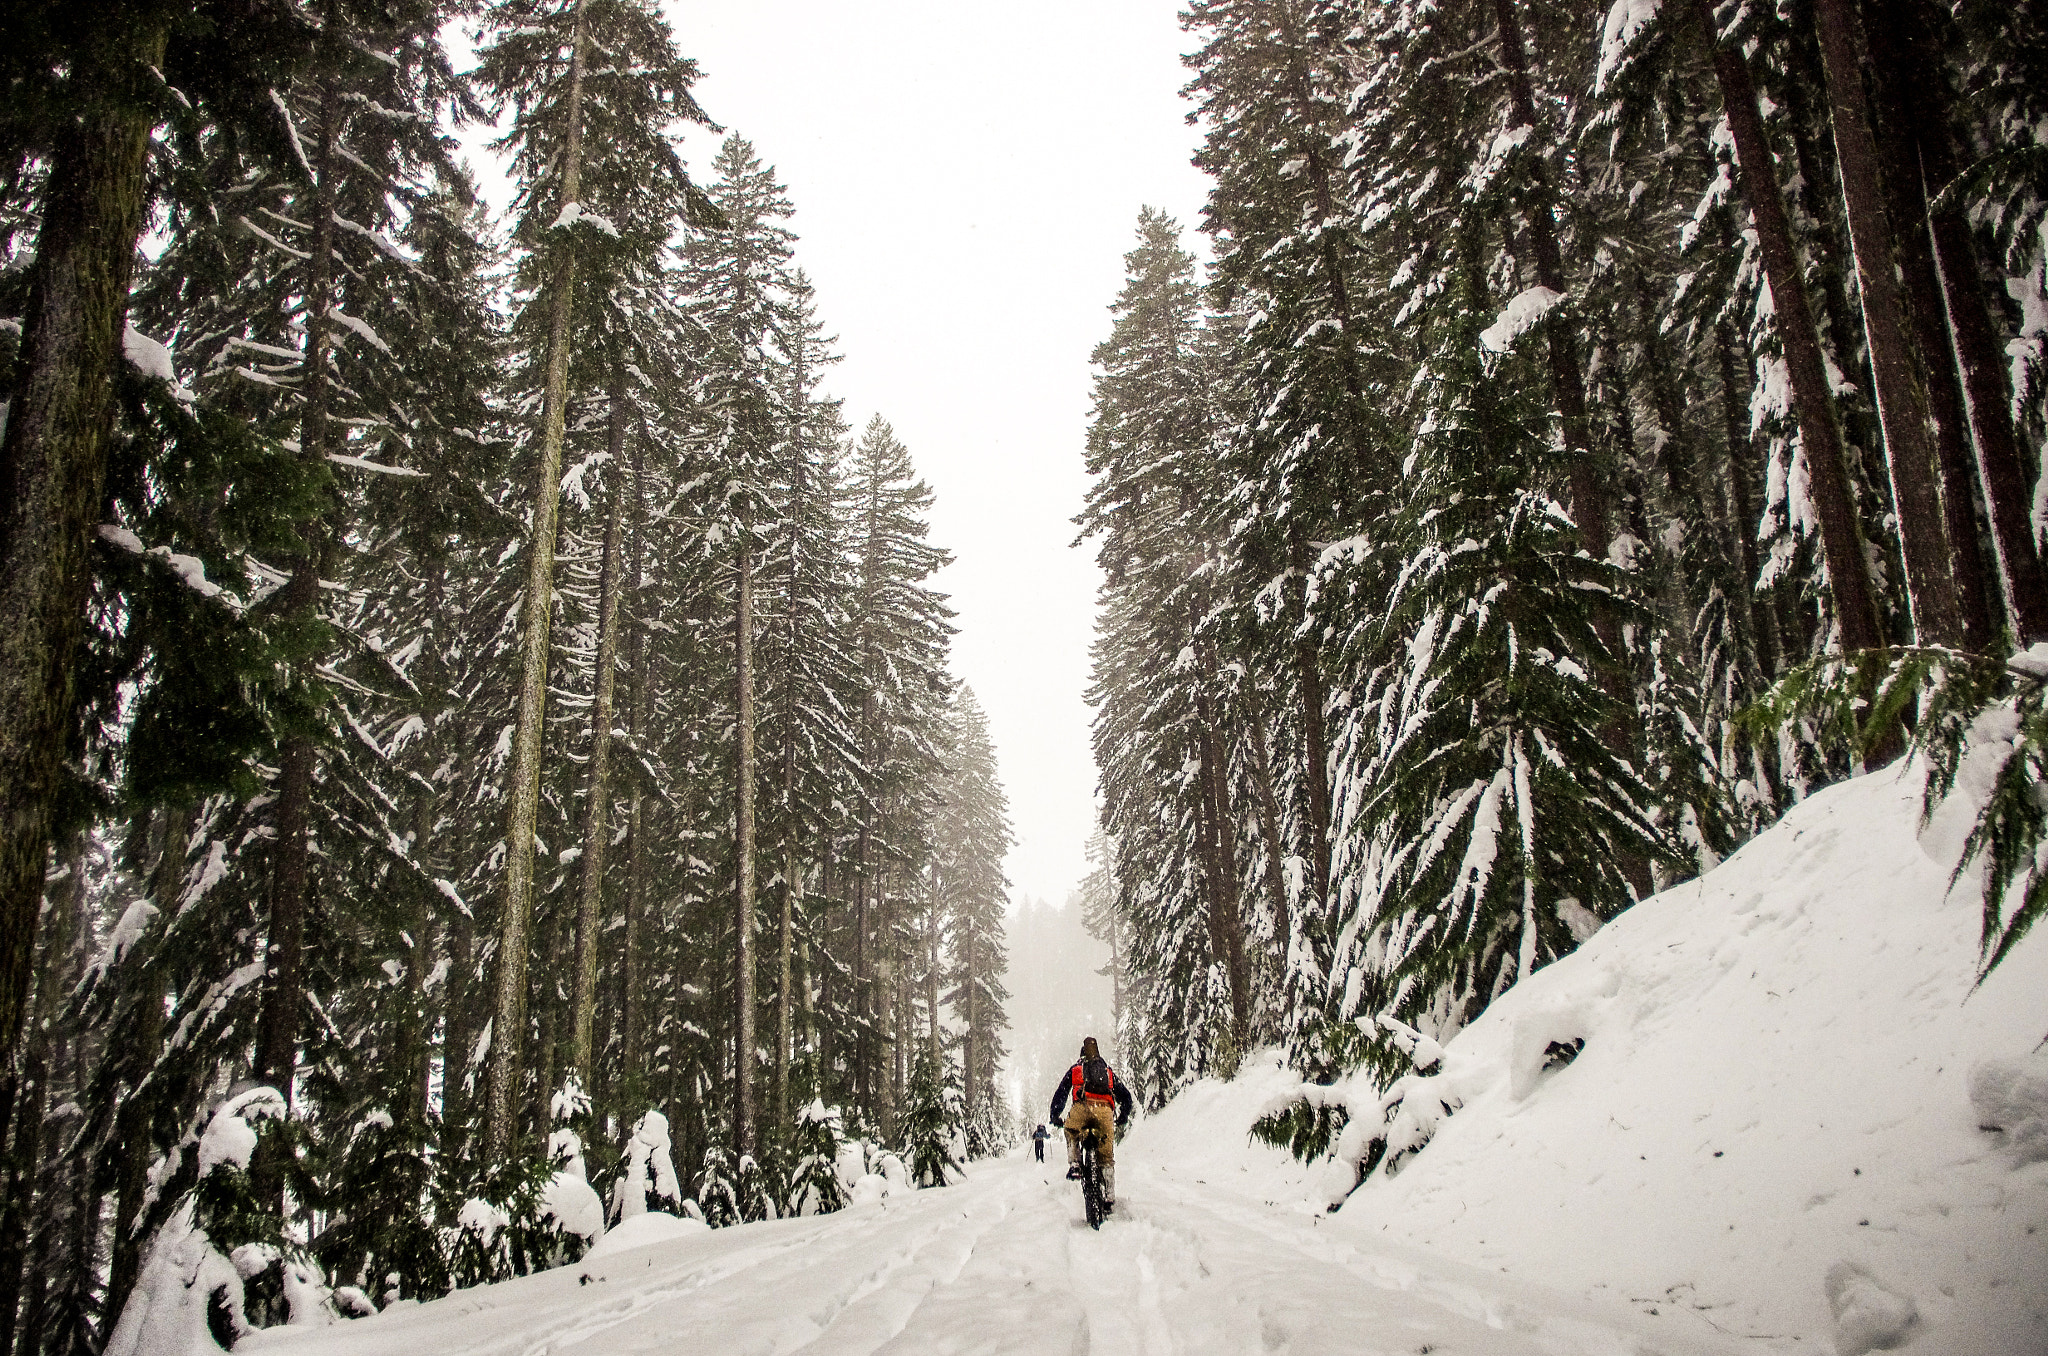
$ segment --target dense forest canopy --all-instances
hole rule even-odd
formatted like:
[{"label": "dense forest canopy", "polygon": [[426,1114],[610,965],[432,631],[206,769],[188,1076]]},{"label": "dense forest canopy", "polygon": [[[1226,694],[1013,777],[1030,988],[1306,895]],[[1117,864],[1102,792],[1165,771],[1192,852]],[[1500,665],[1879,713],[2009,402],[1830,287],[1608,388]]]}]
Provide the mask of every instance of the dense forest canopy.
[{"label": "dense forest canopy", "polygon": [[[4,580],[15,625],[1,660],[1,1026],[8,1040],[0,1258],[0,1352],[125,1352],[182,1322],[203,1346],[322,1307],[351,1313],[573,1258],[611,1220],[655,1208],[720,1224],[837,1207],[844,1158],[933,1185],[1014,1133],[994,1072],[1003,1055],[1006,807],[984,712],[948,669],[952,614],[932,577],[951,558],[928,534],[932,495],[886,420],[852,431],[825,385],[838,356],[798,257],[792,203],[760,152],[731,132],[710,165],[684,164],[683,133],[716,127],[691,93],[700,73],[649,0],[313,0],[8,6],[0,163],[0,366],[6,371]],[[503,220],[484,209],[453,134],[494,121],[515,196]],[[475,68],[458,70],[443,42],[459,23],[475,33]],[[186,1302],[160,1281],[176,1265],[204,1281]]]},{"label": "dense forest canopy", "polygon": [[[953,675],[930,491],[881,417],[855,433],[826,384],[838,354],[799,258],[792,202],[761,150],[731,132],[709,165],[684,162],[700,74],[654,0],[23,0],[0,11],[0,611],[0,1356],[206,1349],[282,1321],[356,1313],[574,1259],[609,1223],[654,1210],[719,1225],[837,1208],[863,1186],[938,1186],[1015,1135],[1003,1083],[1009,824],[986,713]],[[1930,802],[1964,781],[1983,797],[1962,865],[1984,862],[1983,967],[1995,967],[2048,901],[2048,578],[2042,563],[2048,406],[2048,11],[2032,0],[1189,0],[1188,91],[1212,193],[1199,223],[1144,211],[1095,370],[1079,533],[1104,572],[1092,693],[1102,809],[1080,916],[1105,947],[1119,1073],[1151,1106],[1276,1044],[1320,1092],[1364,1078],[1387,1092],[1357,1169],[1412,1152],[1431,1117],[1392,1092],[1487,1005],[1653,891],[1707,870],[1817,787],[1911,754],[1926,761]],[[509,212],[487,213],[452,133],[489,123],[513,182]],[[1329,1147],[1348,1109],[1304,1095],[1260,1126],[1306,1155]],[[454,23],[476,30],[473,70],[443,47]]]},{"label": "dense forest canopy", "polygon": [[[1959,776],[1992,793],[1963,862],[1986,858],[1985,963],[1993,965],[2041,912],[2043,677],[2042,448],[2048,422],[2044,121],[2048,16],[2040,5],[1954,0],[1613,0],[1193,0],[1182,16],[1210,199],[1196,224],[1145,211],[1097,366],[1083,531],[1105,572],[1092,693],[1106,837],[1086,895],[1100,935],[1117,940],[1123,1048],[1152,1103],[1274,1041],[1323,1084],[1367,1066],[1390,1085],[1505,991],[1648,893],[1708,869],[1813,789],[1916,748],[1930,760],[1930,806]],[[1265,1128],[1306,1151],[1340,1128],[1305,1102]],[[1183,230],[1208,237],[1199,269]]]}]

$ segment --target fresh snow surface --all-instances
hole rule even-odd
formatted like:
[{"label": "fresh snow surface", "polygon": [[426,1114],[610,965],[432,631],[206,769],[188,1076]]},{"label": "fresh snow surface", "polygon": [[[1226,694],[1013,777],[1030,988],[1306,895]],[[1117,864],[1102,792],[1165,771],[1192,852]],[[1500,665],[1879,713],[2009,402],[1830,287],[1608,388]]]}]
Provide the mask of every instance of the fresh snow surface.
[{"label": "fresh snow surface", "polygon": [[[1119,1210],[1098,1234],[1083,1226],[1074,1184],[1022,1155],[972,1166],[965,1182],[942,1190],[860,1190],[847,1211],[712,1231],[646,1214],[613,1230],[584,1263],[315,1331],[265,1335],[263,1345],[312,1356],[607,1356],[646,1352],[825,1353],[1471,1353],[1489,1356],[1780,1352],[1843,1356],[1894,1349],[1946,1356],[2040,1356],[2048,1351],[2048,1031],[2048,943],[2033,938],[1974,993],[1978,905],[1972,878],[1945,890],[1957,833],[1949,813],[1921,833],[1918,776],[1886,771],[1822,791],[1705,877],[1641,903],[1518,987],[1440,1049],[1419,1032],[1403,1036],[1459,1105],[1395,1177],[1372,1176],[1334,1215],[1325,1209],[1344,1164],[1302,1164],[1247,1137],[1250,1121],[1299,1085],[1272,1056],[1253,1058],[1233,1082],[1202,1081],[1135,1127],[1118,1151]],[[1565,1037],[1587,1042],[1571,1064],[1544,1070],[1543,1047]]]},{"label": "fresh snow surface", "polygon": [[622,1253],[707,1233],[710,1227],[701,1221],[659,1212],[642,1211],[625,1219],[605,1233],[586,1254],[585,1261],[594,1262]]},{"label": "fresh snow surface", "polygon": [[[1200,1173],[1197,1162],[1154,1156],[1181,1141],[1139,1130],[1120,1154],[1118,1213],[1097,1233],[1082,1222],[1079,1193],[1054,1160],[1038,1165],[1022,1154],[976,1165],[962,1185],[904,1192],[831,1214],[705,1230],[609,1252],[613,1232],[581,1263],[315,1331],[264,1335],[264,1356],[625,1356],[629,1353],[849,1354],[854,1353],[1207,1356],[1211,1353],[1467,1353],[1473,1356],[1717,1356],[1736,1347],[1687,1337],[1614,1304],[1600,1305],[1339,1236],[1334,1219]],[[1243,1135],[1216,1120],[1201,1139],[1224,1160],[1243,1157]],[[621,1229],[648,1230],[649,1213]]]},{"label": "fresh snow surface", "polygon": [[[1973,993],[1980,914],[1976,873],[1945,889],[1968,819],[1947,806],[1921,831],[1917,772],[1883,771],[1820,792],[1706,876],[1640,904],[1600,930],[1580,950],[1513,989],[1445,1047],[1442,1073],[1414,1084],[1460,1104],[1395,1177],[1371,1176],[1333,1219],[1345,1238],[1382,1241],[1633,1306],[1677,1331],[1738,1333],[1755,1349],[1851,1353],[1893,1347],[1952,1356],[2048,1354],[2048,1057],[2037,1050],[2048,1027],[2048,940],[2031,938]],[[1308,1170],[1256,1148],[1238,1154],[1274,1195],[1339,1194],[1352,1175],[1341,1163]],[[1222,1144],[1261,1110],[1257,1077],[1201,1086],[1166,1111],[1162,1123],[1202,1098]],[[1578,1036],[1586,1046],[1567,1066],[1545,1070],[1547,1044]]]}]

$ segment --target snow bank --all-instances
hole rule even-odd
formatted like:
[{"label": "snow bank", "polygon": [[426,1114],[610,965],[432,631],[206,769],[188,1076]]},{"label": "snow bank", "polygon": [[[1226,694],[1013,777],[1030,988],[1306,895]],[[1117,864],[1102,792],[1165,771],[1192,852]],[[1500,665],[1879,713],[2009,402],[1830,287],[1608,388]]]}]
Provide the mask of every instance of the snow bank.
[{"label": "snow bank", "polygon": [[[2048,1059],[2035,1052],[2048,1022],[2048,943],[2034,937],[1973,993],[1979,909],[1973,877],[1946,895],[1950,859],[1921,846],[1918,775],[1882,772],[1819,793],[1707,876],[1644,902],[1601,929],[1579,951],[1512,990],[1447,1046],[1440,1076],[1462,1103],[1395,1175],[1376,1170],[1328,1223],[1363,1246],[1387,1243],[1635,1307],[1682,1325],[1755,1339],[1773,1350],[1855,1353],[1895,1347],[1960,1356],[2048,1352]],[[1286,1094],[1287,1075],[1260,1063],[1230,1085],[1198,1084],[1138,1130],[1123,1158],[1154,1154],[1172,1171],[1319,1211],[1332,1165],[1300,1165],[1244,1136],[1249,1123]],[[1544,1052],[1582,1038],[1585,1046],[1566,1062]]]},{"label": "snow bank", "polygon": [[631,1250],[668,1242],[683,1237],[710,1232],[709,1226],[701,1221],[653,1211],[643,1211],[627,1218],[604,1234],[584,1256],[584,1262],[595,1261]]}]

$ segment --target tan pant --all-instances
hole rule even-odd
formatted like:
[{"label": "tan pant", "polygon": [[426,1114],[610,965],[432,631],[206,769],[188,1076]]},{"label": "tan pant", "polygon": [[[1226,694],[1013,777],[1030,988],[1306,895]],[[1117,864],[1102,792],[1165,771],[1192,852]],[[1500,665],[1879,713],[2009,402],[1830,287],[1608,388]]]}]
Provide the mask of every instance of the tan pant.
[{"label": "tan pant", "polygon": [[1079,1134],[1091,1125],[1097,1127],[1099,1134],[1098,1157],[1105,1165],[1114,1161],[1115,1129],[1115,1104],[1111,1102],[1090,1101],[1084,1098],[1072,1104],[1063,1123],[1067,1138],[1070,1163],[1079,1163]]}]

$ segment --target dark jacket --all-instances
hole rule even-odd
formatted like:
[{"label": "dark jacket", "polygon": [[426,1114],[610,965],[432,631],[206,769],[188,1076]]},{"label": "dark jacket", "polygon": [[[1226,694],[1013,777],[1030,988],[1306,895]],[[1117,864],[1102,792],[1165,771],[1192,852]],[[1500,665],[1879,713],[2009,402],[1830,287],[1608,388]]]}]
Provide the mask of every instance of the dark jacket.
[{"label": "dark jacket", "polygon": [[[1064,1073],[1057,1086],[1051,1105],[1050,1122],[1057,1123],[1062,1121],[1065,1106],[1081,1065],[1079,1060]],[[1125,1123],[1133,1112],[1134,1100],[1123,1080],[1111,1070],[1112,1087],[1117,1108],[1116,1121],[1119,1126]]]}]

